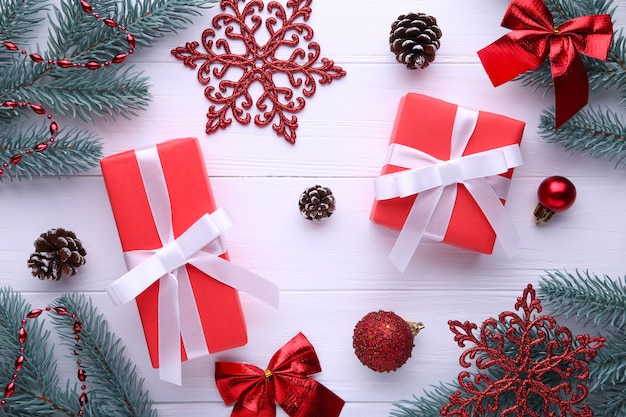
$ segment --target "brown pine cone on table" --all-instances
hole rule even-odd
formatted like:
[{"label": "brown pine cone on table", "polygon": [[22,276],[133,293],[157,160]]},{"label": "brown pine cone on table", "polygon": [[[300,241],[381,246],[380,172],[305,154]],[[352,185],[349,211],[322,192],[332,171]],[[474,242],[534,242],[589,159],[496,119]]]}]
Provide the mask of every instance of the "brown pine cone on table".
[{"label": "brown pine cone on table", "polygon": [[35,251],[30,257],[28,261],[28,265],[31,269],[34,276],[40,279],[60,280],[63,274],[70,276],[75,275],[77,268],[85,263],[86,252],[81,242],[72,231],[68,231],[62,228],[55,228],[41,234],[34,243],[35,247]]},{"label": "brown pine cone on table", "polygon": [[299,208],[302,215],[307,219],[313,221],[321,221],[331,216],[335,210],[335,198],[329,188],[318,185],[309,187],[300,195],[299,202]]},{"label": "brown pine cone on table", "polygon": [[410,69],[425,68],[435,59],[436,52],[440,46],[440,40],[442,33],[437,24],[436,18],[422,13],[410,13],[405,15],[400,15],[397,20],[393,22],[389,39],[390,49],[396,56],[396,60],[405,65]]}]

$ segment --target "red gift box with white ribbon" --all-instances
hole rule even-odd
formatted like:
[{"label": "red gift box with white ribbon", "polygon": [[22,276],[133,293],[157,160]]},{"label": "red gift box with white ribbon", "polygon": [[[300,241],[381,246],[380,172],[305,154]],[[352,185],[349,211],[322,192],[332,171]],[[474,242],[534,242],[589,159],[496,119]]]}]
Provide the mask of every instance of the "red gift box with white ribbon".
[{"label": "red gift box with white ribbon", "polygon": [[161,379],[181,385],[181,361],[241,346],[247,343],[247,333],[238,290],[242,290],[274,306],[278,305],[278,289],[274,284],[228,261],[223,233],[234,224],[224,209],[216,207],[199,144],[196,138],[170,140],[148,148],[127,151],[101,159],[101,167],[125,258],[129,271],[108,287],[107,291],[116,305],[136,300],[152,364],[156,368],[160,368]]},{"label": "red gift box with white ribbon", "polygon": [[390,255],[390,260],[399,270],[404,271],[421,241],[438,241],[477,252],[492,254],[497,236],[508,255],[513,252],[518,243],[518,237],[504,206],[514,168],[522,164],[520,148],[525,123],[505,116],[483,111],[476,111],[421,94],[409,93],[401,99],[382,173],[375,181],[376,198],[371,214],[371,221],[401,232]]}]

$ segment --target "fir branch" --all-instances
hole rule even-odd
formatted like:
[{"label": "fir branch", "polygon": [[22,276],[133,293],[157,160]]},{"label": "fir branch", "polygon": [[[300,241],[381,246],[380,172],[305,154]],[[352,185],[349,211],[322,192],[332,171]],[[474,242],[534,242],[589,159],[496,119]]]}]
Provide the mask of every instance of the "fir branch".
[{"label": "fir branch", "polygon": [[596,157],[604,157],[609,161],[615,160],[615,167],[626,166],[626,126],[622,118],[608,108],[604,111],[589,108],[581,110],[558,129],[554,129],[555,116],[553,106],[542,113],[538,126],[540,136],[548,142],[556,144],[573,153],[578,152],[584,155]]},{"label": "fir branch", "polygon": [[590,365],[590,388],[604,389],[609,386],[616,386],[621,385],[622,389],[626,390],[626,339],[622,333],[610,332],[607,336],[607,341],[597,356]]},{"label": "fir branch", "polygon": [[[74,293],[64,295],[56,300],[56,304],[64,307],[76,314],[83,325],[80,335],[80,347],[78,355],[82,365],[88,372],[87,383],[90,388],[90,408],[94,416],[139,417],[155,417],[158,413],[152,409],[152,403],[147,392],[142,391],[144,379],[138,379],[135,367],[124,355],[125,348],[121,345],[121,341],[109,331],[107,323],[102,316],[84,296]],[[67,316],[53,316],[53,321],[61,336],[62,343],[73,350],[75,345],[74,332],[72,331],[73,319]]]},{"label": "fir branch", "polygon": [[[18,41],[25,41],[41,21],[40,13],[48,8],[45,0],[4,0],[0,2],[2,13],[0,13],[0,40],[5,41],[9,40]],[[0,59],[10,56],[15,56],[4,48],[0,48]]]},{"label": "fir branch", "polygon": [[442,384],[435,386],[429,391],[425,391],[423,397],[419,398],[414,395],[413,400],[402,400],[392,405],[396,408],[389,413],[390,417],[440,417],[440,411],[444,405],[448,403],[450,398],[456,391],[460,390],[460,386],[456,380],[454,383]]},{"label": "fir branch", "polygon": [[618,386],[611,386],[609,385],[603,389],[594,393],[594,410],[595,412],[594,417],[621,417],[626,415],[626,388],[624,385]]},{"label": "fir branch", "polygon": [[70,84],[66,78],[55,78],[45,84],[38,84],[24,87],[21,91],[16,92],[17,100],[31,100],[53,109],[55,114],[60,114],[72,118],[77,117],[86,122],[96,122],[96,118],[109,119],[115,120],[116,115],[126,118],[138,115],[138,111],[144,110],[148,107],[150,100],[148,79],[140,73],[132,73],[130,68],[113,67],[108,69],[113,73],[107,74],[100,71],[90,71],[86,73],[80,68],[66,70],[69,76],[74,73],[74,79]]},{"label": "fir branch", "polygon": [[204,9],[213,7],[219,0],[124,0],[123,6],[128,16],[127,20],[124,22],[131,32],[143,33],[145,35],[137,38],[137,44],[138,48],[148,46],[155,40],[164,36],[168,33],[175,33],[192,22],[191,18],[200,15],[197,9]]},{"label": "fir branch", "polygon": [[[94,122],[96,118],[113,119],[117,116],[129,118],[148,106],[150,97],[147,78],[130,67],[123,70],[117,65],[109,65],[97,71],[90,71],[83,68],[63,68],[45,63],[35,63],[18,53],[0,47],[0,101],[18,101],[42,105],[51,113]],[[84,11],[78,0],[61,0],[60,6],[53,7],[47,50],[28,50],[39,54],[46,60],[68,59],[75,63],[93,61],[104,63],[117,54],[129,52],[125,32],[115,27],[110,27]],[[149,46],[157,39],[183,28],[194,17],[200,15],[200,9],[212,7],[218,0],[137,0],[89,0],[93,8],[102,18],[109,17],[127,28],[136,40],[136,50]],[[68,145],[64,150],[59,144],[60,140],[40,154],[26,158],[4,170],[3,176],[18,180],[43,175],[69,175],[96,165],[101,152],[99,142],[84,131],[72,130],[72,136],[64,142]],[[5,157],[0,163],[5,163],[14,155],[33,148],[24,145],[42,142],[41,130],[25,124],[20,119],[23,113],[17,109],[0,108],[0,155]],[[0,19],[0,41],[27,41],[27,36],[5,37],[27,27],[31,29],[41,23],[41,18],[36,14],[49,6],[49,0],[0,0],[3,15]]]},{"label": "fir branch", "polygon": [[557,315],[563,315],[567,318],[575,317],[576,321],[587,323],[592,322],[598,326],[610,325],[619,331],[626,327],[626,288],[621,278],[613,280],[606,276],[601,278],[587,271],[583,272],[577,270],[575,275],[564,271],[551,271],[539,281],[539,291],[545,305],[550,307]]},{"label": "fir branch", "polygon": [[[53,348],[48,348],[49,332],[43,329],[43,320],[29,321],[27,328],[28,335],[24,353],[26,359],[20,372],[15,392],[3,409],[5,415],[13,417],[37,416],[60,413],[71,416],[71,411],[79,397],[72,398],[67,392],[58,388],[58,377],[56,371],[56,363],[52,358]],[[9,288],[0,288],[0,378],[4,381],[10,381],[15,370],[14,364],[20,352],[20,346],[17,336],[22,320],[30,310],[30,306],[22,299],[20,295]]]},{"label": "fir branch", "polygon": [[[53,144],[44,152],[33,152],[29,155],[24,157],[19,164],[11,165],[5,169],[4,175],[0,177],[0,182],[4,179],[18,180],[48,175],[65,176],[87,170],[98,165],[99,161],[102,156],[100,142],[95,135],[83,129],[73,128],[66,130],[62,130]],[[12,155],[32,149],[39,143],[46,140],[49,128],[47,124],[39,125],[33,124],[27,129],[17,129],[13,131],[5,132],[0,137],[0,160],[5,161],[9,160]]]}]

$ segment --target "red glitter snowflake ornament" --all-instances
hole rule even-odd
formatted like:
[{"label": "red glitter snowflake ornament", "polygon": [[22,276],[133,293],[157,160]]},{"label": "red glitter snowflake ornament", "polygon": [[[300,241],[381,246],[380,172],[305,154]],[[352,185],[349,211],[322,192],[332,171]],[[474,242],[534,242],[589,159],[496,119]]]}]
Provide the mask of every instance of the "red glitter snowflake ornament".
[{"label": "red glitter snowflake ornament", "polygon": [[[224,28],[224,38],[216,38],[216,32],[211,28],[205,29],[202,35],[202,45],[207,53],[198,51],[199,42],[194,41],[170,51],[174,56],[183,61],[185,66],[195,69],[198,61],[204,61],[198,71],[198,80],[205,86],[205,96],[211,103],[207,115],[206,133],[210,134],[231,124],[233,116],[240,124],[248,124],[252,119],[249,111],[254,104],[259,112],[254,117],[255,124],[262,127],[279,118],[272,126],[278,136],[282,136],[290,143],[295,143],[298,124],[295,114],[305,108],[305,97],[312,97],[316,90],[316,76],[320,84],[329,84],[334,79],[345,76],[345,71],[328,58],[320,58],[320,45],[312,41],[313,29],[302,21],[307,21],[311,12],[311,0],[288,0],[287,7],[291,9],[290,17],[283,6],[275,1],[270,1],[267,6],[268,17],[264,21],[260,14],[264,7],[263,0],[221,0],[221,10],[232,9],[233,13],[220,13],[213,18],[212,25],[216,29]],[[254,102],[250,89],[258,82],[264,90]],[[263,26],[268,32],[268,40],[262,45],[258,40],[257,33]],[[288,85],[282,86],[277,84],[277,78],[286,78]],[[308,52],[298,46],[301,40],[305,41]],[[217,87],[211,84],[212,78],[219,81]],[[240,12],[239,2],[246,3]],[[227,77],[240,77],[234,81]]]},{"label": "red glitter snowflake ornament", "polygon": [[541,301],[537,299],[534,288],[529,284],[515,304],[515,309],[523,312],[523,318],[512,312],[502,312],[498,319],[490,318],[482,324],[478,337],[474,335],[477,325],[469,322],[449,321],[450,330],[455,334],[454,340],[463,348],[467,341],[477,346],[466,350],[460,356],[460,364],[467,369],[471,366],[470,361],[474,360],[478,373],[472,378],[468,371],[459,373],[458,380],[462,390],[456,391],[450,398],[450,402],[441,409],[441,415],[461,417],[495,415],[503,417],[592,417],[593,413],[587,405],[582,404],[589,391],[584,383],[589,375],[587,364],[604,344],[606,338],[597,336],[591,337],[587,334],[577,335],[574,339],[569,328],[558,326],[553,316],[543,315],[532,318],[533,312],[542,312]]}]

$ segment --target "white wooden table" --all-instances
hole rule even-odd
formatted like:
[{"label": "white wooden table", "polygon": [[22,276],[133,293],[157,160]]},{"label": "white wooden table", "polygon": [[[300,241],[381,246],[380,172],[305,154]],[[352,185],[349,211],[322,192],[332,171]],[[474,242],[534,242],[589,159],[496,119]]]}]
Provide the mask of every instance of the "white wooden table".
[{"label": "white wooden table", "polygon": [[[172,57],[169,50],[200,37],[218,8],[209,10],[186,30],[158,42],[131,60],[151,78],[153,102],[138,118],[88,127],[103,138],[105,156],[178,137],[199,137],[216,200],[232,214],[238,224],[226,234],[232,261],[280,285],[281,306],[277,311],[242,293],[241,297],[250,336],[246,346],[184,363],[182,388],[161,382],[151,367],[135,304],[115,308],[103,289],[126,271],[121,249],[100,170],[69,178],[48,178],[0,185],[0,284],[22,292],[27,300],[39,306],[70,290],[86,293],[108,320],[111,330],[121,337],[161,416],[230,416],[231,408],[223,404],[213,382],[215,360],[245,361],[263,367],[277,349],[300,330],[313,342],[324,371],[315,377],[346,401],[342,417],[386,416],[396,400],[408,399],[433,385],[456,378],[461,350],[454,342],[446,321],[456,319],[478,322],[511,308],[527,283],[536,283],[544,270],[580,268],[616,277],[623,273],[626,244],[626,172],[605,161],[571,154],[540,139],[536,128],[540,112],[553,103],[553,96],[531,91],[514,82],[493,89],[475,53],[507,31],[499,26],[508,2],[504,0],[461,1],[314,0],[310,23],[324,55],[348,71],[346,77],[319,88],[298,117],[297,143],[291,146],[267,127],[233,125],[210,136],[204,133],[208,103],[194,72]],[[399,100],[408,91],[427,94],[471,108],[501,113],[528,123],[521,146],[525,163],[515,171],[507,206],[522,240],[516,254],[509,260],[498,246],[491,257],[440,244],[424,243],[403,275],[395,270],[386,258],[398,233],[369,222],[374,178],[380,172]],[[423,321],[427,327],[416,339],[412,358],[397,372],[378,374],[361,365],[352,350],[352,328],[364,314],[380,309],[391,310],[405,318]],[[435,62],[428,69],[411,71],[398,64],[388,48],[388,29],[398,15],[417,10],[436,16],[444,36]],[[33,279],[26,265],[35,237],[52,227],[64,227],[76,232],[88,249],[87,262],[78,275],[56,282]],[[569,211],[555,216],[548,224],[536,227],[533,216],[537,185],[550,174],[569,177],[578,189],[578,200]],[[337,200],[337,212],[327,221],[317,225],[301,218],[296,202],[303,188],[318,183],[332,188]],[[618,22],[626,22],[626,1],[619,2]],[[61,359],[61,372],[74,373],[72,363]]]}]

